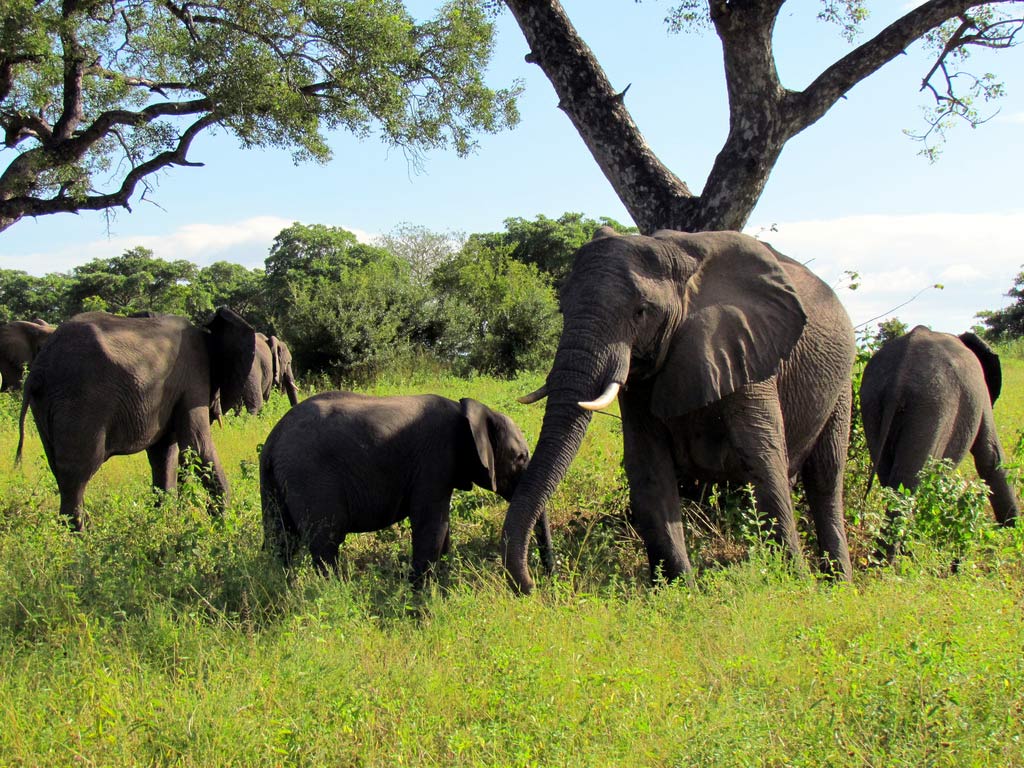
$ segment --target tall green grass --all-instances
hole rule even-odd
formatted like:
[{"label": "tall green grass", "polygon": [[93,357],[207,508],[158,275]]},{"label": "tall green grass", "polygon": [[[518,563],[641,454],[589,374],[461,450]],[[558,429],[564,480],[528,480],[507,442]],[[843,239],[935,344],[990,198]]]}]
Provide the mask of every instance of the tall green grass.
[{"label": "tall green grass", "polygon": [[[863,558],[853,586],[834,586],[794,572],[759,537],[744,508],[688,510],[690,541],[699,573],[694,585],[648,586],[643,548],[627,522],[619,420],[596,416],[582,450],[550,506],[561,570],[529,598],[515,598],[505,586],[496,548],[505,505],[485,491],[457,493],[453,503],[453,555],[437,582],[418,594],[405,581],[410,549],[407,525],[347,539],[339,579],[321,579],[305,566],[289,580],[261,551],[257,449],[288,404],[276,394],[262,416],[231,416],[213,435],[233,489],[232,503],[222,521],[210,520],[199,485],[187,482],[178,497],[158,498],[148,488],[149,472],[142,455],[109,461],[87,491],[90,530],[75,536],[57,519],[57,495],[33,428],[22,469],[12,467],[18,402],[0,396],[0,765],[651,766],[1024,765],[1023,540],[1019,530],[954,531],[955,553],[926,530],[893,566],[871,568]],[[510,414],[534,443],[544,407],[519,405],[514,397],[539,385],[538,375],[512,382],[433,375],[376,385],[374,393],[436,392],[452,397],[473,396]],[[996,411],[1005,446],[1013,446],[1024,423],[1024,362],[1004,361],[1004,393]],[[866,501],[849,499],[854,551],[868,552],[884,502],[877,490]],[[971,470],[964,467],[960,479],[939,473],[929,503],[942,507],[970,492]],[[849,483],[861,495],[863,462],[852,462]]]}]

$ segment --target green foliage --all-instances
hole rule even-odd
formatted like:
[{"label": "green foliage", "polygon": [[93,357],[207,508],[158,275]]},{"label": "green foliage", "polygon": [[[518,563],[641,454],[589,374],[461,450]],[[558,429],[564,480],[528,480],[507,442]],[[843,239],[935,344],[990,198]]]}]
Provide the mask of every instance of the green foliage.
[{"label": "green foliage", "polygon": [[554,286],[558,288],[571,269],[573,253],[590,240],[597,229],[602,226],[609,226],[621,233],[637,233],[636,228],[626,226],[608,217],[591,219],[580,213],[566,212],[555,220],[539,214],[533,222],[516,216],[504,220],[505,231],[501,233],[477,234],[471,235],[470,240],[478,242],[483,247],[509,247],[511,257],[525,264],[531,264],[551,276]]},{"label": "green foliage", "polygon": [[457,371],[476,371],[510,377],[521,371],[538,369],[549,365],[560,335],[561,323],[556,296],[547,278],[535,267],[524,264],[512,258],[510,249],[488,247],[471,238],[461,253],[435,269],[430,282],[436,297],[431,323],[432,348],[442,359],[451,363]]},{"label": "green foliage", "polygon": [[877,345],[880,346],[888,341],[898,338],[906,334],[909,330],[907,324],[895,317],[892,317],[878,323]]},{"label": "green foliage", "polygon": [[52,274],[42,277],[33,276],[19,270],[0,269],[0,322],[8,322],[14,320],[40,318],[55,325],[68,316],[67,297],[70,280],[66,275]]},{"label": "green foliage", "polygon": [[[19,400],[0,397],[0,765],[208,765],[594,765],[997,766],[1024,764],[1020,604],[1024,581],[1019,530],[996,531],[965,559],[956,577],[939,568],[924,541],[894,568],[858,569],[855,587],[825,585],[793,573],[770,548],[754,546],[744,561],[718,568],[701,554],[693,588],[680,584],[649,588],[642,549],[628,524],[621,466],[621,422],[597,417],[550,508],[561,572],[527,600],[510,594],[498,563],[498,538],[506,504],[482,490],[456,494],[450,565],[442,581],[417,594],[405,582],[411,537],[407,526],[348,537],[342,551],[342,577],[323,580],[304,565],[287,579],[261,550],[257,448],[289,403],[276,391],[261,417],[229,416],[213,435],[234,493],[223,521],[211,522],[194,478],[178,496],[153,497],[144,456],[118,457],[107,463],[89,488],[90,531],[72,535],[57,518],[56,491],[33,430],[23,470],[11,469]],[[532,444],[539,432],[544,408],[519,405],[514,398],[541,381],[533,373],[514,381],[443,377],[373,386],[375,394],[435,391],[450,397],[473,396],[514,416]],[[1004,398],[1013,403],[1024,367],[1010,366]],[[999,424],[1004,432],[1024,425],[1024,408]]]},{"label": "green foliage", "polygon": [[190,283],[197,277],[198,267],[187,260],[166,261],[155,257],[150,249],[139,246],[126,251],[120,256],[104,259],[96,259],[72,270],[67,297],[70,314],[97,309],[123,315],[146,310],[160,313],[186,315],[189,309]]},{"label": "green foliage", "polygon": [[463,156],[473,149],[478,132],[495,132],[518,122],[515,100],[520,88],[491,89],[483,80],[493,47],[493,20],[478,0],[452,0],[441,5],[432,18],[417,22],[400,0],[215,0],[198,9],[147,0],[115,0],[101,9],[93,3],[66,4],[53,0],[6,2],[0,33],[0,68],[11,83],[0,92],[0,115],[10,147],[19,146],[0,182],[0,229],[25,216],[127,204],[139,180],[148,190],[148,175],[168,166],[185,164],[193,136],[216,124],[229,130],[243,147],[291,148],[297,160],[326,161],[331,155],[325,135],[341,128],[362,137],[372,135],[407,152],[415,163],[430,149],[450,147]]},{"label": "green foliage", "polygon": [[966,479],[956,474],[951,461],[931,458],[919,474],[919,486],[912,492],[901,487],[897,490],[881,488],[881,497],[891,517],[882,533],[883,541],[896,551],[916,545],[924,544],[930,549],[949,554],[956,562],[988,541],[994,533],[994,522],[988,506],[988,488],[980,479]]},{"label": "green foliage", "polygon": [[977,318],[981,319],[986,328],[984,335],[988,340],[995,342],[1007,342],[1024,336],[1024,271],[1018,273],[1014,280],[1014,284],[1005,295],[1015,300],[1012,304],[1002,309],[991,311],[983,311],[976,314]]}]

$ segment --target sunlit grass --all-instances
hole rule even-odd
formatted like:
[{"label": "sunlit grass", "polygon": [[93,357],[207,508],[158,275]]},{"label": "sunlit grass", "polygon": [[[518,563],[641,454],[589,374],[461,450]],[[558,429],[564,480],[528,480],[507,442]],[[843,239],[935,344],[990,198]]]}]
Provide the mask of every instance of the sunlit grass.
[{"label": "sunlit grass", "polygon": [[[12,468],[18,402],[0,396],[0,765],[396,765],[491,766],[1024,765],[1024,620],[1024,541],[1018,531],[998,531],[965,557],[955,577],[944,553],[923,548],[889,568],[859,568],[854,586],[832,586],[792,572],[771,549],[730,538],[733,557],[719,558],[714,519],[690,539],[700,571],[695,586],[649,587],[642,547],[624,518],[629,503],[622,481],[620,421],[595,416],[583,449],[551,504],[561,574],[541,579],[535,596],[517,599],[507,588],[496,557],[504,503],[482,490],[455,495],[453,556],[439,582],[418,594],[405,581],[410,546],[407,526],[347,538],[340,579],[322,579],[304,567],[290,580],[261,552],[257,449],[288,402],[277,394],[261,417],[231,416],[213,434],[234,495],[223,521],[210,521],[199,486],[188,482],[179,497],[154,503],[144,455],[109,461],[87,490],[91,530],[75,536],[58,520],[56,490],[32,428],[23,468]],[[376,394],[435,392],[454,398],[471,396],[510,414],[534,443],[544,406],[522,406],[514,398],[540,385],[536,374],[513,382],[439,377],[375,385]],[[1024,364],[1004,359],[1004,388],[995,413],[1007,449],[1024,423]]]}]

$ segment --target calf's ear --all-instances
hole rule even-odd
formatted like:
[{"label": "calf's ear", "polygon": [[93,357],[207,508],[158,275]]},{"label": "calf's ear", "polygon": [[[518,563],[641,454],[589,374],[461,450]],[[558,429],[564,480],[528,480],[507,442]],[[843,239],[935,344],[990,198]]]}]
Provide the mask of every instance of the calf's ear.
[{"label": "calf's ear", "polygon": [[476,465],[471,468],[472,482],[493,492],[497,492],[497,486],[495,466],[495,459],[492,436],[492,413],[485,405],[471,398],[462,398],[460,402],[463,417],[468,425],[474,449]]}]

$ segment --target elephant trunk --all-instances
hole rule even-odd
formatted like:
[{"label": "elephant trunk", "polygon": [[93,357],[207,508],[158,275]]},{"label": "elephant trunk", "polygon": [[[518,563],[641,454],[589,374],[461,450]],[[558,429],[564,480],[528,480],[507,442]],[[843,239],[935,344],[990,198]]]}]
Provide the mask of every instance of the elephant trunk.
[{"label": "elephant trunk", "polygon": [[583,440],[592,415],[579,403],[592,400],[602,392],[611,381],[624,382],[628,372],[629,358],[628,348],[623,345],[608,346],[597,352],[567,348],[562,344],[559,349],[547,383],[547,403],[540,436],[529,465],[516,490],[507,513],[501,536],[503,562],[512,588],[521,593],[529,593],[534,586],[527,563],[529,538],[547,502],[565,475]]},{"label": "elephant trunk", "polygon": [[293,374],[289,367],[283,374],[281,380],[281,386],[287,394],[291,407],[297,405],[299,401],[297,388]]}]

